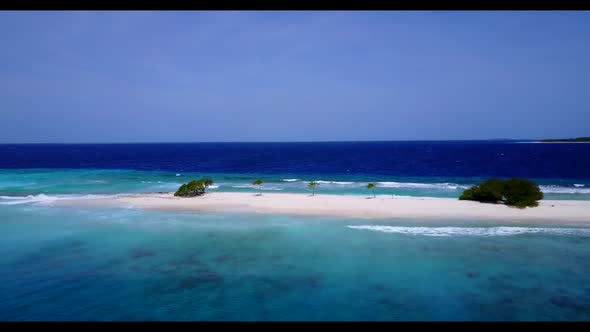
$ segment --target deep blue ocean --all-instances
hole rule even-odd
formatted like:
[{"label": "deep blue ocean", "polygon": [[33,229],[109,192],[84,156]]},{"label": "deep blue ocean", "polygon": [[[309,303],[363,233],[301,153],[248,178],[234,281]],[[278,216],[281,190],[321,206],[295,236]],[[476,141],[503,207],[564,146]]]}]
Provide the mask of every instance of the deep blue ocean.
[{"label": "deep blue ocean", "polygon": [[403,142],[264,143],[110,144],[44,144],[0,145],[0,195],[14,195],[141,192],[150,191],[172,191],[182,183],[196,177],[211,176],[216,183],[214,190],[227,191],[243,191],[254,190],[250,183],[257,178],[264,179],[263,191],[306,192],[306,181],[320,181],[319,192],[342,194],[365,194],[367,182],[378,182],[378,190],[381,194],[405,196],[458,197],[464,189],[489,177],[526,177],[538,182],[548,199],[590,199],[590,144],[570,143],[558,144],[527,143],[507,141],[476,141],[416,142]]},{"label": "deep blue ocean", "polygon": [[519,177],[561,179],[590,179],[590,144],[571,143],[557,144],[527,143],[512,141],[408,141],[404,142],[327,142],[305,143],[199,143],[137,144],[34,144],[0,145],[0,168],[19,169],[25,168],[122,169],[181,172],[260,174],[320,174],[340,176],[344,178],[361,176],[422,177]]},{"label": "deep blue ocean", "polygon": [[395,320],[590,320],[590,228],[578,225],[517,223],[510,221],[447,220],[435,223],[419,220],[384,220],[302,217],[265,214],[209,213],[183,213],[133,209],[58,207],[49,203],[60,198],[129,193],[173,191],[182,183],[206,175],[215,181],[210,191],[253,191],[252,180],[262,178],[264,192],[306,192],[307,181],[320,181],[317,192],[327,194],[367,195],[366,183],[377,182],[377,195],[456,197],[467,187],[489,177],[526,177],[538,182],[547,199],[590,200],[590,144],[551,144],[503,141],[466,141],[456,142],[229,143],[161,144],[38,144],[0,145],[0,320]]}]

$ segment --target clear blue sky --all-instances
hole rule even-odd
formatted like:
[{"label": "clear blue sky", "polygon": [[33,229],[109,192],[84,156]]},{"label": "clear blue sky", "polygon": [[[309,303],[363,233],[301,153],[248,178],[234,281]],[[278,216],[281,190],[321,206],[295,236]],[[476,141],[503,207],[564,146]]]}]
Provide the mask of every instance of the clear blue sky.
[{"label": "clear blue sky", "polygon": [[348,12],[344,11],[326,12],[65,12],[0,12],[0,143],[27,142],[119,142],[208,141],[376,140],[530,138],[590,136],[590,12]]}]

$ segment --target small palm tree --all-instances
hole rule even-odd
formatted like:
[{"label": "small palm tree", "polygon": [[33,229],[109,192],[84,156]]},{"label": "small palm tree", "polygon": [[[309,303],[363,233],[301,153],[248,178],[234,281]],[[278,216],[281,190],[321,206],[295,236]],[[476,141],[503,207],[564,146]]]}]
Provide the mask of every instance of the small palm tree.
[{"label": "small palm tree", "polygon": [[256,180],[252,182],[253,185],[258,187],[260,193],[258,194],[261,195],[262,195],[261,190],[261,185],[263,184],[263,180],[259,179]]},{"label": "small palm tree", "polygon": [[312,189],[312,196],[314,196],[315,192],[315,188],[320,185],[318,184],[320,183],[313,181],[311,181],[308,185],[309,188]]},{"label": "small palm tree", "polygon": [[374,198],[376,198],[375,192],[374,189],[376,186],[376,184],[374,183],[368,183],[367,185],[367,189],[371,189],[373,193]]}]

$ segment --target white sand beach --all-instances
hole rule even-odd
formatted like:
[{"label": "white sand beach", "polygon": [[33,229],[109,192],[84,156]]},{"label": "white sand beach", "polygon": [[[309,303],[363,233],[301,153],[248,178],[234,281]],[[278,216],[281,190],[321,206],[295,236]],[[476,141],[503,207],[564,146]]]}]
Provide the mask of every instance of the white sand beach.
[{"label": "white sand beach", "polygon": [[51,203],[63,206],[104,207],[119,207],[162,210],[206,212],[245,212],[353,218],[417,218],[421,220],[450,220],[455,219],[479,221],[490,220],[509,222],[545,223],[590,225],[590,201],[558,200],[542,200],[538,207],[522,209],[508,207],[501,204],[488,204],[447,198],[407,197],[378,196],[374,198],[348,195],[317,195],[285,193],[265,193],[260,196],[252,193],[212,192],[199,197],[187,198],[174,197],[172,193],[160,194],[146,194],[126,195],[108,198],[72,199],[64,199]]}]

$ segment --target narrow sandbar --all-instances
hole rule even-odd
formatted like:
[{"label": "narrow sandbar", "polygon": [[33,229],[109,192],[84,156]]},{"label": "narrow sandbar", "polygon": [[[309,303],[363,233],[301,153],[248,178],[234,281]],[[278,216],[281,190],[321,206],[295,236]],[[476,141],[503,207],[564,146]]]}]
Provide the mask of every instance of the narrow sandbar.
[{"label": "narrow sandbar", "polygon": [[207,212],[242,212],[354,218],[377,218],[381,219],[412,218],[435,220],[467,219],[475,221],[480,220],[490,220],[510,222],[568,223],[584,225],[590,225],[590,201],[558,200],[542,200],[537,208],[518,209],[500,204],[488,204],[447,198],[405,197],[380,196],[376,198],[348,195],[316,195],[289,193],[265,193],[261,195],[246,193],[212,192],[199,197],[185,198],[176,197],[171,193],[124,195],[115,197],[68,200],[64,199],[51,203],[64,206],[105,207],[118,207],[161,210]]}]

